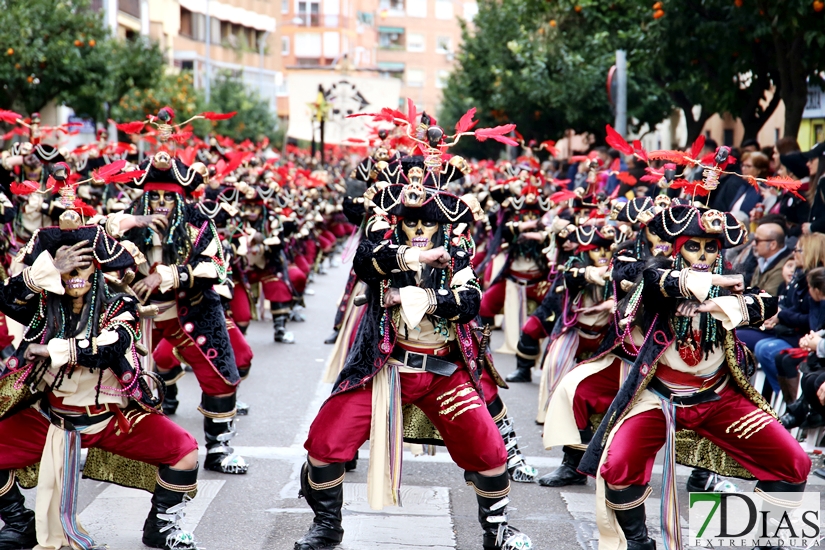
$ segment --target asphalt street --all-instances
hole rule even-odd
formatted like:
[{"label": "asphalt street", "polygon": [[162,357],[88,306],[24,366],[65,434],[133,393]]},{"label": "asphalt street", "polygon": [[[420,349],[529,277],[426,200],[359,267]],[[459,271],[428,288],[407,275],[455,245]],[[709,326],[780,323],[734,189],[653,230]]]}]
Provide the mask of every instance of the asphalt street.
[{"label": "asphalt street", "polygon": [[[239,398],[251,405],[249,416],[239,418],[239,434],[232,442],[251,464],[248,475],[232,476],[202,471],[200,495],[190,504],[188,520],[201,546],[208,550],[289,550],[313,519],[308,506],[298,495],[298,473],[305,456],[302,446],[311,420],[331,388],[320,381],[331,346],[322,343],[332,328],[334,311],[348,273],[348,266],[329,268],[328,275],[318,275],[310,287],[315,294],[306,297],[306,322],[288,325],[295,335],[295,345],[274,344],[270,321],[253,322],[247,335],[256,355],[250,377],[240,387]],[[442,447],[434,457],[404,457],[403,478],[407,507],[373,512],[364,501],[368,450],[365,444],[357,470],[346,475],[344,549],[447,549],[476,550],[482,546],[474,492],[464,484],[462,473]],[[530,536],[536,549],[588,549],[597,547],[593,518],[595,502],[593,481],[586,485],[559,489],[544,488],[536,484],[512,483],[510,523]],[[141,550],[140,530],[149,505],[149,494],[83,479],[80,491],[81,520],[100,543],[106,543],[114,550]],[[542,450],[541,427],[534,423],[539,378],[535,375],[533,384],[513,384],[502,395],[515,422],[523,452],[542,473],[550,472],[561,460],[561,449]],[[202,417],[196,410],[200,394],[194,375],[188,374],[180,383],[180,408],[173,418],[203,442]],[[688,469],[678,468],[682,517],[687,518],[685,482]],[[656,500],[648,500],[649,525],[658,538],[658,507]],[[495,356],[497,366],[504,375],[515,368],[514,356]],[[654,499],[661,494],[661,467],[653,473]],[[502,336],[499,330],[493,337],[493,349],[498,347]],[[31,504],[34,491],[26,491]]]}]

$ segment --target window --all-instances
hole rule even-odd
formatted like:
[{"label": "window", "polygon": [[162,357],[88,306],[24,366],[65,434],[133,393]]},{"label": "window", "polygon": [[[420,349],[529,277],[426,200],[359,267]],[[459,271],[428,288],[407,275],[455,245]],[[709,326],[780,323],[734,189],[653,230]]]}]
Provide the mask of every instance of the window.
[{"label": "window", "polygon": [[334,58],[340,54],[340,42],[339,33],[335,31],[323,33],[323,49],[325,58]]},{"label": "window", "polygon": [[289,55],[290,51],[290,37],[286,36],[283,36],[281,42],[282,42],[281,47],[281,54],[284,55]]},{"label": "window", "polygon": [[314,2],[298,1],[298,11],[297,16],[301,21],[301,26],[311,26],[315,27],[320,26],[320,3],[316,1]]},{"label": "window", "polygon": [[400,50],[405,49],[405,30],[400,27],[379,27],[379,46],[381,49]]},{"label": "window", "polygon": [[418,33],[411,33],[407,35],[406,43],[407,51],[410,52],[424,52],[426,48],[425,47],[425,35]]},{"label": "window", "polygon": [[286,14],[288,14],[290,10],[290,0],[282,0],[281,3],[281,13]]},{"label": "window", "polygon": [[475,2],[465,2],[463,8],[463,16],[465,20],[470,21],[474,19],[478,12],[478,4]]},{"label": "window", "polygon": [[448,70],[439,70],[436,75],[436,88],[445,88],[447,85],[447,83],[450,73]]},{"label": "window", "polygon": [[405,0],[380,0],[379,5],[379,11],[387,10],[391,12],[404,12],[405,5]]},{"label": "window", "polygon": [[413,17],[427,18],[427,0],[407,0],[407,15]]},{"label": "window", "polygon": [[435,5],[435,18],[445,20],[450,20],[454,18],[453,4],[453,0],[436,0]]},{"label": "window", "polygon": [[405,64],[401,62],[382,62],[378,61],[378,67],[379,73],[382,78],[394,78],[403,79],[404,74]]},{"label": "window", "polygon": [[446,54],[451,52],[451,38],[448,36],[438,36],[436,40],[436,53]]},{"label": "window", "polygon": [[189,10],[182,7],[180,9],[180,27],[179,34],[190,38],[193,36],[192,31],[192,12]]},{"label": "window", "polygon": [[295,33],[295,46],[294,53],[296,57],[303,58],[320,58],[322,54],[322,38],[320,33]]},{"label": "window", "polygon": [[422,69],[407,69],[406,74],[406,82],[407,86],[414,87],[423,87],[425,79],[425,71]]}]

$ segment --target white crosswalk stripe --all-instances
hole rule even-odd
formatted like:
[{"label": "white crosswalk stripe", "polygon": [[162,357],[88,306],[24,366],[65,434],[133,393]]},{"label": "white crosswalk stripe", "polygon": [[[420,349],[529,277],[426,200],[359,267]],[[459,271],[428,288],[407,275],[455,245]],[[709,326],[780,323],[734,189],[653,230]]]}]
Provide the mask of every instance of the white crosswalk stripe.
[{"label": "white crosswalk stripe", "polygon": [[[144,491],[126,488],[111,484],[97,496],[79,515],[79,521],[99,544],[107,544],[110,548],[120,550],[146,550],[141,541],[143,525],[151,506],[151,494]],[[207,509],[226,482],[225,480],[199,480],[198,495],[187,505],[183,528],[194,532]]]}]

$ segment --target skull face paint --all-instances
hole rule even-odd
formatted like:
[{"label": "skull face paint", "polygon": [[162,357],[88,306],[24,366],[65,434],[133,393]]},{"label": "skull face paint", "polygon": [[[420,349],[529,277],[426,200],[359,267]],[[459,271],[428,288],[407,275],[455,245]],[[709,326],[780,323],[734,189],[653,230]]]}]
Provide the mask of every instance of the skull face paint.
[{"label": "skull face paint", "polygon": [[694,237],[684,243],[680,252],[686,263],[689,264],[691,269],[695,271],[708,272],[712,269],[719,255],[719,243],[717,239]]},{"label": "skull face paint", "polygon": [[601,247],[588,251],[588,255],[594,266],[599,267],[607,266],[612,258],[613,252],[610,248],[605,247]]},{"label": "skull face paint", "polygon": [[163,190],[150,190],[148,196],[150,209],[152,214],[162,215],[168,218],[174,210],[177,202],[177,193]]},{"label": "skull face paint", "polygon": [[249,206],[246,210],[244,214],[247,220],[254,223],[260,219],[263,213],[263,206],[259,204],[254,204]]},{"label": "skull face paint", "polygon": [[91,288],[91,279],[95,271],[95,267],[94,263],[90,263],[86,266],[80,267],[74,269],[70,272],[61,275],[62,282],[67,294],[73,298],[78,298],[84,296]]},{"label": "skull face paint", "polygon": [[433,238],[437,232],[440,226],[439,222],[430,221],[407,219],[402,220],[402,230],[406,237],[408,245],[419,248],[423,250],[428,250],[434,247]]},{"label": "skull face paint", "polygon": [[648,228],[644,228],[645,234],[650,245],[650,251],[653,256],[671,256],[673,246],[672,244],[661,239],[659,236],[652,232]]}]

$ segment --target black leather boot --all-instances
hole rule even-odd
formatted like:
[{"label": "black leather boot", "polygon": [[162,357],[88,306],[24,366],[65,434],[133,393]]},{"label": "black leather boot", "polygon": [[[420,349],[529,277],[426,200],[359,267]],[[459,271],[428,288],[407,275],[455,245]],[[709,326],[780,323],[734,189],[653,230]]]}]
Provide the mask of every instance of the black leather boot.
[{"label": "black leather boot", "polygon": [[358,451],[356,451],[356,452],[352,459],[344,463],[346,473],[347,472],[353,471],[357,469],[358,457]]},{"label": "black leather boot", "polygon": [[325,339],[324,343],[327,344],[335,344],[337,340],[339,332],[339,329],[333,329],[329,336]]},{"label": "black leather boot", "polygon": [[197,550],[198,547],[191,532],[183,530],[180,523],[184,516],[184,510],[189,498],[186,494],[197,489],[197,481],[198,467],[191,470],[177,470],[167,466],[161,466],[158,470],[157,482],[152,499],[152,506],[149,514],[144,524],[142,541],[146,546],[168,550]]},{"label": "black leather boot", "polygon": [[179,404],[177,397],[178,393],[177,381],[181,379],[185,375],[185,371],[181,365],[177,365],[172,369],[166,372],[160,372],[158,373],[163,380],[166,386],[162,408],[164,414],[169,415],[175,414]]},{"label": "black leather boot", "polygon": [[[795,484],[782,481],[758,481],[753,492],[758,492],[762,498],[762,503],[758,514],[760,518],[763,518],[762,514],[766,513],[767,529],[768,533],[772,532],[779,526],[779,521],[785,513],[791,514],[795,506],[788,506],[788,500],[796,500],[796,506],[801,500],[806,486],[806,482]],[[799,493],[799,499],[783,499],[779,500],[766,493]],[[782,550],[786,546],[757,546],[752,550]]]},{"label": "black leather boot", "polygon": [[298,497],[304,497],[315,514],[312,525],[308,531],[294,546],[294,550],[318,550],[335,547],[343,540],[342,514],[343,498],[344,465],[340,463],[335,463],[322,467],[315,467],[308,461],[303,466],[301,472],[301,489]]},{"label": "black leather boot", "polygon": [[280,306],[285,304],[272,304],[273,325],[274,333],[274,341],[278,343],[283,343],[290,344],[294,343],[294,335],[286,329],[286,323],[289,317],[290,311],[288,308],[285,313],[279,308],[276,309],[276,306]]},{"label": "black leather boot", "polygon": [[527,463],[519,448],[518,439],[514,430],[514,425],[507,413],[507,408],[498,394],[496,397],[487,407],[501,434],[508,455],[507,470],[511,480],[524,483],[534,483],[538,475],[538,471]]},{"label": "black leather boot", "polygon": [[687,492],[736,492],[737,488],[735,484],[721,478],[718,474],[702,468],[694,468],[687,482]]},{"label": "black leather boot", "polygon": [[484,476],[476,472],[465,471],[464,477],[467,485],[472,486],[476,492],[479,509],[478,518],[484,532],[483,537],[483,550],[513,550],[521,548],[531,548],[532,544],[529,537],[508,525],[507,512],[507,506],[509,502],[510,481],[506,472],[496,476]]},{"label": "black leather boot", "polygon": [[624,489],[618,490],[605,487],[605,496],[607,507],[614,511],[617,521],[625,536],[628,550],[656,550],[655,541],[649,537],[646,525],[646,518],[644,502],[651,492],[651,488],[646,485],[632,485]]},{"label": "black leather boot", "polygon": [[505,377],[507,382],[532,382],[532,377],[531,370],[535,365],[537,359],[540,353],[539,346],[539,342],[527,334],[521,333],[517,347],[517,361],[516,370]]},{"label": "black leather boot", "polygon": [[245,474],[248,470],[248,465],[242,457],[234,453],[234,449],[228,444],[236,433],[235,429],[236,405],[236,394],[224,397],[216,397],[203,394],[199,410],[204,416],[204,428],[207,453],[204,463],[204,468],[213,471],[230,474]]},{"label": "black leather boot", "polygon": [[564,453],[562,463],[556,470],[538,479],[539,484],[546,487],[560,487],[574,485],[585,485],[587,481],[587,476],[578,472],[577,469],[585,451],[564,445],[563,450]]},{"label": "black leather boot", "polygon": [[786,412],[778,419],[782,426],[788,430],[801,426],[808,416],[810,408],[803,395],[795,401],[786,406]]},{"label": "black leather boot", "polygon": [[5,524],[0,531],[0,550],[11,550],[30,549],[37,545],[35,526],[35,513],[24,506],[24,498],[16,482],[14,471],[7,470],[0,471],[0,518]]}]

